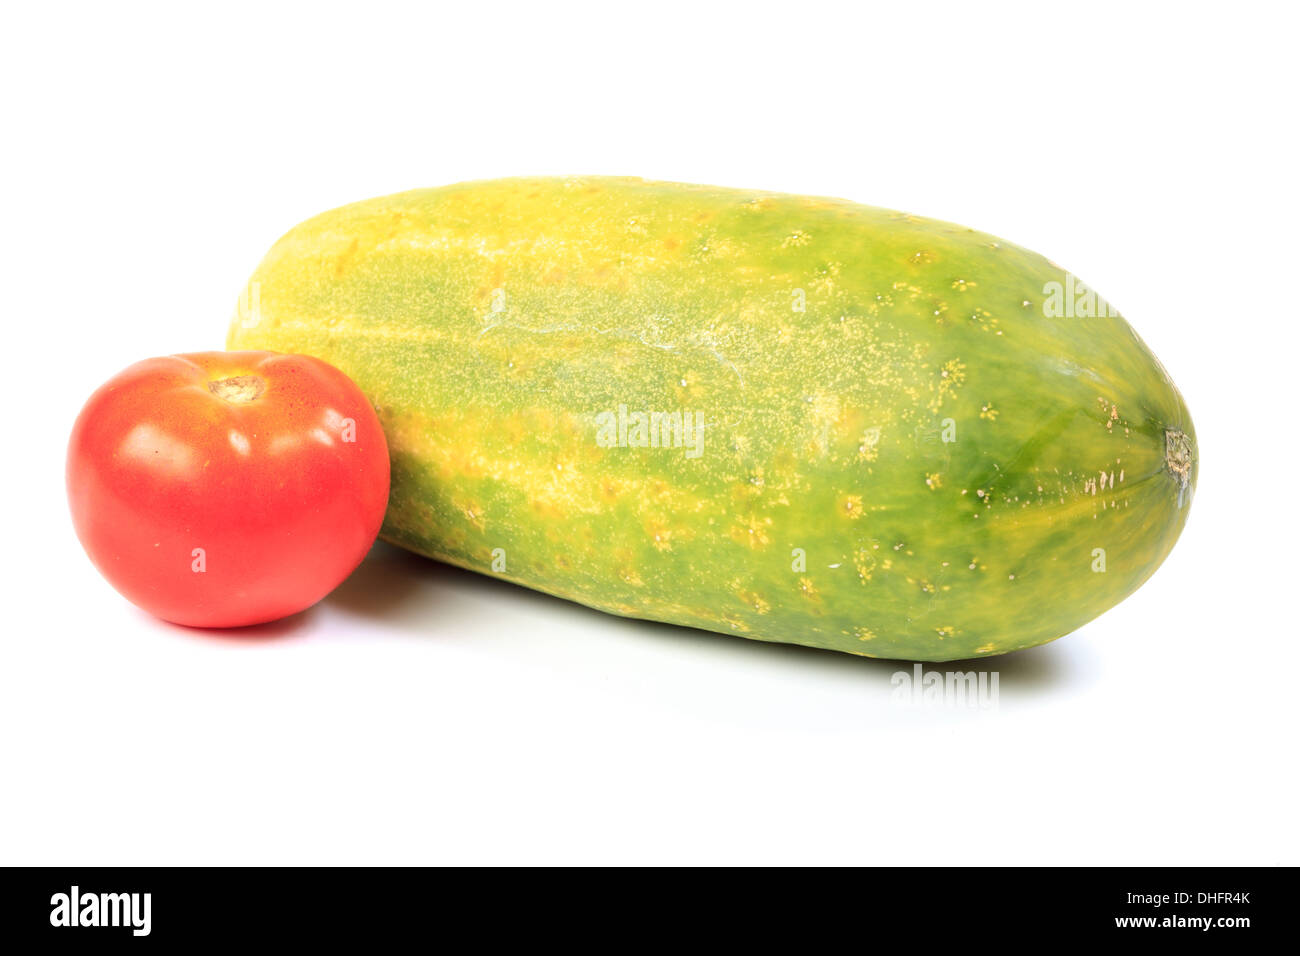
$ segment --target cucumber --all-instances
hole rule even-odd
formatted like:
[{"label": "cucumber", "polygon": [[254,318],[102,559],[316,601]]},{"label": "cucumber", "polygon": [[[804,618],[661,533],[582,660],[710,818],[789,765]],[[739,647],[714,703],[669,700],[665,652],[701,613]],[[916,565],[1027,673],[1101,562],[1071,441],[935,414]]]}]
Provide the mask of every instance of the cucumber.
[{"label": "cucumber", "polygon": [[1167,556],[1185,523],[1197,476],[1197,445],[1187,406],[1162,366],[1117,312],[1078,280],[1036,253],[967,228],[843,201],[618,178],[513,178],[413,191],[343,207],[302,223],[277,242],[254,274],[232,322],[227,347],[308,353],[345,370],[371,398],[384,426],[392,457],[392,492],[382,536],[412,551],[620,615],[879,657],[940,661],[993,655],[1041,644],[1076,629],[1137,589]]}]

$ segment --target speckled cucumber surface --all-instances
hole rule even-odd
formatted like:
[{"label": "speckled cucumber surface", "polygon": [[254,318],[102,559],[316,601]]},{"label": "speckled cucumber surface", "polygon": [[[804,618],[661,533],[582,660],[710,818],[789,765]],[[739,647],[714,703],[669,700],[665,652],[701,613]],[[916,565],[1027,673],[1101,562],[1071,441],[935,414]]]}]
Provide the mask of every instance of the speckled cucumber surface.
[{"label": "speckled cucumber surface", "polygon": [[414,191],[346,206],[298,225],[274,245],[248,285],[230,329],[228,347],[308,353],[344,369],[376,404],[392,454],[392,494],[382,536],[407,549],[612,613],[877,657],[939,661],[993,655],[1041,644],[1076,629],[1137,589],[1165,558],[1185,523],[1196,480],[1197,448],[1189,412],[1167,373],[1127,323],[1088,287],[1040,255],[968,228],[838,200],[617,178],[513,178]]}]

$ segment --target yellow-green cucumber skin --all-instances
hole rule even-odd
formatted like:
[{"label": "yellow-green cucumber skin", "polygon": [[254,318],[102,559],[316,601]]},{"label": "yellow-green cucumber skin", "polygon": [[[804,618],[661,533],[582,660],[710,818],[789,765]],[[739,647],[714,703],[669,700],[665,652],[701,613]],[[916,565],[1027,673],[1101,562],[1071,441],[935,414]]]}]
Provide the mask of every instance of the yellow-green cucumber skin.
[{"label": "yellow-green cucumber skin", "polygon": [[[620,615],[885,658],[940,661],[994,655],[1048,642],[1081,626],[1133,592],[1166,557],[1185,523],[1198,472],[1195,437],[1186,406],[1169,376],[1127,323],[1061,268],[1035,253],[964,227],[837,200],[617,178],[513,178],[418,190],[346,206],[300,224],[277,242],[254,274],[230,328],[228,347],[309,353],[350,374],[376,405],[392,451],[392,491],[383,537],[413,551]],[[702,447],[640,447],[634,414],[678,412],[701,416]]]}]

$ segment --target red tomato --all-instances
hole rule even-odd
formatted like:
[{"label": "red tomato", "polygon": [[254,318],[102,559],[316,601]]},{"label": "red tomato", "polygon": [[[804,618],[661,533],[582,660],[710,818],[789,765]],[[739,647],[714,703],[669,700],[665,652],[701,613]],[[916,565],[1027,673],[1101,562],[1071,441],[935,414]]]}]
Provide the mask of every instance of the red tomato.
[{"label": "red tomato", "polygon": [[357,386],[339,370],[313,357],[265,352],[208,352],[148,359],[126,369],[93,393],[75,423],[68,450],[67,483],[74,527],[90,558],[113,586],[133,603],[168,621],[191,626],[230,627],[273,621],[311,606],[343,581],[364,557],[380,529],[390,488],[387,444],[374,411]]}]

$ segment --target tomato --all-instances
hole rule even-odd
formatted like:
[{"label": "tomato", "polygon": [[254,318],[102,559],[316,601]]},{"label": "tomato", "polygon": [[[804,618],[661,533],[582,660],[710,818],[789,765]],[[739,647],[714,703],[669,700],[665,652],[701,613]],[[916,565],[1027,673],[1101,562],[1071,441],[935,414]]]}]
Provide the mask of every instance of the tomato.
[{"label": "tomato", "polygon": [[233,627],[276,620],[310,607],[343,581],[364,557],[380,529],[390,488],[387,445],[375,412],[357,386],[339,370],[313,357],[265,352],[209,352],[147,359],[124,370],[92,394],[73,427],[67,462],[67,485],[74,527],[89,557],[112,585],[131,602],[168,621],[199,627]]}]

